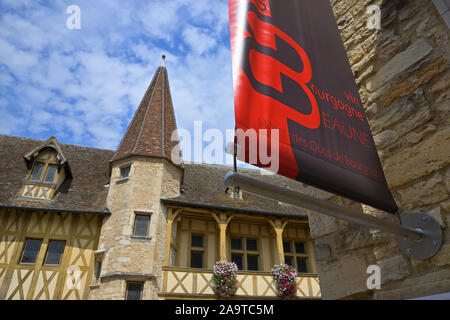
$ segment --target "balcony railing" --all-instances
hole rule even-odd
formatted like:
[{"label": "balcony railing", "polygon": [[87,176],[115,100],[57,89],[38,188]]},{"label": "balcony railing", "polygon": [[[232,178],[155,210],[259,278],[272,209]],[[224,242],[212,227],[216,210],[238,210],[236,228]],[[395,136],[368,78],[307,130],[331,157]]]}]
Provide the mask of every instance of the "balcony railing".
[{"label": "balcony railing", "polygon": [[[163,281],[161,294],[159,294],[161,298],[184,299],[193,299],[197,298],[204,299],[215,299],[212,283],[212,271],[205,269],[196,269],[177,267],[163,267]],[[249,299],[277,299],[272,277],[269,272],[247,272],[239,271],[237,277],[239,286],[234,298]],[[303,299],[320,299],[321,297],[319,282],[317,275],[313,274],[303,274],[297,278],[297,285],[298,289],[296,298]]]}]

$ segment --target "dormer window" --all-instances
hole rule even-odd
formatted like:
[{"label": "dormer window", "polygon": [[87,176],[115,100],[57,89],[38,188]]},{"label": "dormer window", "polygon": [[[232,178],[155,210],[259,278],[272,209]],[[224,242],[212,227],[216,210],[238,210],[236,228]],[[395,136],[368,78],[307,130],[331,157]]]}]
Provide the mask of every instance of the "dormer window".
[{"label": "dormer window", "polygon": [[234,200],[243,200],[243,194],[242,190],[238,187],[227,187],[225,191],[228,197]]},{"label": "dormer window", "polygon": [[24,157],[29,169],[29,173],[25,179],[23,189],[20,197],[29,200],[51,200],[54,196],[58,189],[66,179],[72,178],[71,171],[67,161],[55,137],[51,137],[51,138],[24,156]]}]

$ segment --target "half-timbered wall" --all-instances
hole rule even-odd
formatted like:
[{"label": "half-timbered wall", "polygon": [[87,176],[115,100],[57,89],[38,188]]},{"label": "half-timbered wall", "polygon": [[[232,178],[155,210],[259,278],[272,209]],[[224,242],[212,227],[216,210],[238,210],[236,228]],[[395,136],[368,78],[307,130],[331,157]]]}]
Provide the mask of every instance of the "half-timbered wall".
[{"label": "half-timbered wall", "polygon": [[227,234],[227,257],[231,257],[231,246],[229,245],[232,237],[237,238],[254,239],[258,240],[259,265],[260,269],[259,271],[270,271],[276,260],[276,249],[275,238],[270,225],[266,222],[260,222],[256,221],[248,222],[234,218],[237,220],[232,220],[229,225],[229,228]]},{"label": "half-timbered wall", "polygon": [[[288,241],[301,242],[305,243],[305,248],[308,259],[308,267],[310,271],[309,273],[316,273],[316,267],[314,249],[314,243],[312,238],[310,234],[309,228],[302,227],[301,225],[297,225],[293,223],[288,223],[283,233],[283,241]],[[284,254],[287,255],[286,251]]]},{"label": "half-timbered wall", "polygon": [[[172,234],[171,248],[170,255],[170,266],[189,268],[191,265],[190,261],[191,245],[191,238],[193,234],[200,234],[204,236],[204,269],[211,269],[215,262],[219,260],[219,234],[217,222],[208,214],[191,214],[187,211],[181,213],[175,221]],[[272,226],[265,219],[259,218],[253,218],[250,216],[239,215],[232,219],[227,228],[226,243],[227,260],[231,260],[231,238],[258,239],[259,271],[269,272],[278,261],[278,254],[274,231]],[[306,251],[308,259],[310,273],[315,273],[316,269],[314,260],[313,243],[307,225],[301,223],[289,222],[285,228],[283,234],[283,240],[290,241],[301,242],[305,243]]]},{"label": "half-timbered wall", "polygon": [[[304,251],[302,255],[308,259],[308,273],[298,273],[297,282],[298,286],[297,299],[320,299],[321,295],[318,279],[316,273],[315,258],[313,250],[314,245],[309,230],[307,221],[303,219],[292,219],[279,221],[279,217],[266,217],[228,212],[225,220],[221,217],[219,212],[203,209],[179,208],[175,210],[169,209],[169,218],[173,223],[172,232],[166,231],[171,237],[171,241],[167,244],[170,249],[170,261],[166,260],[167,265],[163,266],[162,285],[158,298],[171,299],[217,299],[213,292],[212,275],[212,267],[221,255],[220,224],[226,222],[226,234],[224,238],[226,243],[225,258],[230,261],[232,252],[242,253],[231,249],[231,239],[236,238],[257,240],[258,249],[249,251],[244,244],[242,252],[259,256],[259,270],[250,271],[244,270],[239,270],[237,275],[238,289],[233,299],[274,299],[277,295],[270,272],[274,265],[279,263],[281,255],[299,256],[294,248],[294,243],[304,243]],[[192,268],[190,259],[191,251],[204,251],[203,268]],[[281,252],[278,244],[280,235],[282,235],[281,242],[288,241],[292,243],[291,252],[284,252],[281,244]],[[203,235],[203,246],[193,245],[192,235]],[[281,228],[282,232],[277,234],[277,228]]]},{"label": "half-timbered wall", "polygon": [[199,218],[186,217],[182,217],[177,224],[176,238],[175,265],[183,267],[190,267],[191,237],[192,234],[204,234],[205,256],[204,260],[205,268],[211,268],[219,258],[219,240],[216,221],[214,221],[212,217]]},{"label": "half-timbered wall", "polygon": [[[97,247],[102,216],[93,214],[54,213],[0,209],[0,298],[9,300],[26,299],[34,300],[43,299],[54,299],[71,300],[86,299],[93,274],[94,258],[94,252]],[[65,240],[65,245],[60,265],[56,266],[44,265],[44,261],[48,246],[49,240]],[[22,255],[26,239],[43,239],[35,264],[19,264]]]}]

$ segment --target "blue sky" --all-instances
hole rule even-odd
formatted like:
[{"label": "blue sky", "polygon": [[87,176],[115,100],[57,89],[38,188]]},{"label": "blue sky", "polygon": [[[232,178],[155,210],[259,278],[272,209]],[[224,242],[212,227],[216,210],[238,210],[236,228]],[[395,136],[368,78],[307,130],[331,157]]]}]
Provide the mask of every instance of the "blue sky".
[{"label": "blue sky", "polygon": [[[161,62],[161,54],[165,55],[178,127],[192,131],[194,120],[202,120],[204,128],[219,128],[225,135],[225,129],[234,127],[231,64],[227,0],[162,0],[136,1],[102,0],[78,1],[0,0],[0,134],[4,134],[43,139],[55,135],[60,142],[115,150],[154,73]],[[65,12],[70,5],[78,5],[81,10],[81,30],[71,30],[66,27],[66,21],[70,15]]]}]

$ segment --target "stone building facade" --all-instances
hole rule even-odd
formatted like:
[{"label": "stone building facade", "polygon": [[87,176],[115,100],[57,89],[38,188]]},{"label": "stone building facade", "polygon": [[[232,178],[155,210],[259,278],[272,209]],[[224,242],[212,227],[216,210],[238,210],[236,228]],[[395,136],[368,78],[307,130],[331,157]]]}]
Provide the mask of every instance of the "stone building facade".
[{"label": "stone building facade", "polygon": [[[450,292],[450,236],[448,231],[450,218],[450,183],[450,129],[449,125],[450,93],[449,27],[445,13],[449,1],[394,0],[384,1],[354,0],[331,0],[336,19],[371,127],[389,186],[403,214],[415,211],[427,212],[437,219],[443,228],[444,242],[440,251],[433,257],[424,261],[411,259],[399,250],[392,235],[364,228],[331,218],[310,213],[311,233],[315,241],[317,268],[321,283],[322,297],[326,299],[356,298],[373,299],[408,299]],[[365,269],[370,265],[378,265],[381,269],[381,289],[368,290],[366,283],[368,276]],[[365,11],[371,5],[377,5],[381,10],[381,29],[368,29],[367,24],[370,14]],[[363,206],[362,212],[397,222],[397,219]],[[346,203],[358,208],[358,204]],[[335,199],[339,202],[348,202],[341,199]]]}]

